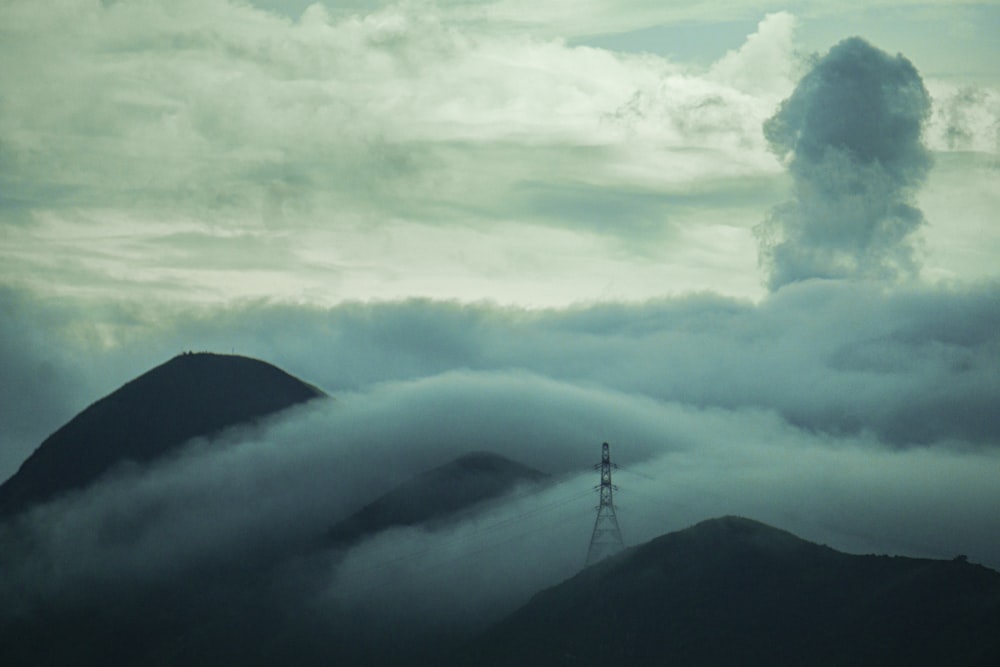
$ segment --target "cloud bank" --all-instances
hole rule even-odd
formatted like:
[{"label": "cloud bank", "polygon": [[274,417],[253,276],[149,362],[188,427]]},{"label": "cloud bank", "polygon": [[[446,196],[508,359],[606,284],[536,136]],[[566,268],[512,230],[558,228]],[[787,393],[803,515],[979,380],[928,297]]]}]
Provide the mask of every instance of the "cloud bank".
[{"label": "cloud bank", "polygon": [[[216,442],[195,444],[179,459],[144,470],[125,470],[79,495],[42,507],[4,535],[35,555],[7,568],[4,597],[15,610],[59,600],[66,604],[131,585],[152,585],[231,561],[281,561],[308,545],[329,526],[405,479],[466,452],[487,449],[555,474],[560,483],[537,497],[516,497],[458,525],[432,534],[413,529],[384,534],[346,554],[330,555],[275,573],[278,591],[310,590],[309,602],[330,609],[366,609],[373,615],[398,594],[396,613],[431,618],[430,590],[438,591],[442,624],[460,622],[444,609],[464,609],[484,621],[522,601],[537,587],[569,575],[582,564],[593,515],[594,464],[602,440],[610,440],[620,465],[620,520],[631,544],[707,517],[732,513],[749,515],[845,550],[940,557],[966,553],[972,560],[1000,567],[995,513],[1000,432],[993,414],[1000,394],[1000,287],[994,284],[949,290],[925,287],[883,289],[860,282],[822,281],[789,285],[758,305],[709,295],[631,305],[610,304],[547,312],[423,301],[345,305],[330,309],[259,304],[219,311],[176,313],[169,325],[136,317],[136,338],[96,353],[75,321],[76,338],[59,338],[64,349],[91,350],[91,378],[86,388],[118,386],[123,369],[151,366],[177,351],[234,345],[240,353],[265,358],[332,393],[334,402],[293,411],[260,429],[230,433]],[[55,379],[81,371],[68,363],[52,365]],[[511,562],[535,563],[505,584]],[[57,311],[25,308],[21,324]],[[12,354],[32,340],[10,340]]]}]

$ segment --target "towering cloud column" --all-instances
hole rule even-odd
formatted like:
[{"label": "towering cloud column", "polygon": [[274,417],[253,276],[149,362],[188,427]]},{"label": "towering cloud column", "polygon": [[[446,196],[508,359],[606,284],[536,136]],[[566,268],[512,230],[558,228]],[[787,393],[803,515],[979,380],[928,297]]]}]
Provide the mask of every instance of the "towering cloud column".
[{"label": "towering cloud column", "polygon": [[793,93],[763,127],[772,150],[786,161],[794,182],[794,199],[775,208],[756,230],[760,244],[760,262],[768,272],[768,285],[773,291],[787,284],[811,278],[844,278],[889,279],[917,273],[912,234],[924,221],[921,211],[911,204],[931,165],[931,156],[921,140],[923,127],[930,114],[930,98],[915,67],[901,55],[891,56],[859,38],[850,38],[834,46],[800,82]]}]

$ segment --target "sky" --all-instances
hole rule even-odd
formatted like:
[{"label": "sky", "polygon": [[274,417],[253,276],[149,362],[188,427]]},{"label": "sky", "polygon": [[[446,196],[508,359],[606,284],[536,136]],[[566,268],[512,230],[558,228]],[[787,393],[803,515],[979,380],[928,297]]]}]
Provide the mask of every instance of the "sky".
[{"label": "sky", "polygon": [[[530,558],[537,567],[489,594],[510,603],[582,566],[593,512],[590,477],[604,440],[622,465],[619,520],[630,545],[723,513],[749,516],[844,550],[945,558],[960,554],[1000,569],[1000,186],[1000,6],[990,2],[604,2],[308,2],[2,0],[0,21],[0,477],[7,478],[45,437],[90,403],[183,350],[234,352],[262,358],[328,391],[336,401],[289,414],[258,434],[228,435],[227,446],[120,476],[37,512],[38,538],[68,580],[90,581],[134,570],[137,577],[258,545],[261,533],[302,536],[319,529],[409,476],[473,448],[496,451],[559,476],[526,535],[509,530],[528,502],[518,497],[444,536],[403,531],[368,542],[330,574],[329,588],[377,600],[388,574],[420,590],[452,591],[447,607],[463,608],[443,577],[481,578],[484,547],[497,566]],[[144,516],[150,526],[121,541],[93,526],[133,525]],[[365,462],[347,484],[330,485],[360,451]],[[495,525],[508,526],[500,547],[480,534]],[[177,537],[164,557],[161,531]],[[562,550],[545,546],[556,529]]]},{"label": "sky", "polygon": [[324,305],[360,300],[422,297],[545,307],[606,300],[639,300],[705,290],[756,300],[765,294],[753,229],[788,194],[789,173],[761,129],[807,68],[810,57],[858,34],[889,54],[904,53],[920,73],[935,103],[924,137],[939,159],[917,196],[928,222],[915,235],[924,246],[923,275],[933,281],[990,277],[998,239],[994,226],[998,99],[995,3],[769,3],[572,3],[478,2],[331,3],[202,1],[33,3],[6,0],[0,8],[3,20],[0,170],[1,280],[49,298],[104,302],[217,304],[252,298]]}]

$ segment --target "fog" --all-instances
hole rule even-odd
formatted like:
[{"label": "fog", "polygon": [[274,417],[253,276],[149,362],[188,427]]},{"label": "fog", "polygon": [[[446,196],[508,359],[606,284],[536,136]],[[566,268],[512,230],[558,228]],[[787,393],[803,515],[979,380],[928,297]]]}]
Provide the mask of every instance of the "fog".
[{"label": "fog", "polygon": [[311,601],[341,608],[344,604],[425,620],[486,620],[581,569],[594,516],[596,473],[601,438],[612,440],[619,520],[630,546],[712,516],[743,514],[847,551],[947,558],[961,553],[993,567],[1000,566],[997,476],[1000,451],[954,439],[900,449],[870,434],[846,435],[798,428],[770,409],[695,406],[597,387],[560,382],[521,371],[454,371],[416,380],[386,382],[290,411],[256,430],[237,429],[213,442],[195,442],[180,457],[145,470],[128,469],[81,493],[35,510],[15,525],[35,554],[6,572],[4,605],[22,610],[44,601],[72,604],[113,589],[163,581],[212,564],[297,557],[332,524],[414,474],[471,450],[490,450],[556,475],[554,485],[539,491],[521,489],[510,498],[444,529],[391,529],[342,553],[313,554],[305,576],[299,567],[275,576],[310,591]]}]

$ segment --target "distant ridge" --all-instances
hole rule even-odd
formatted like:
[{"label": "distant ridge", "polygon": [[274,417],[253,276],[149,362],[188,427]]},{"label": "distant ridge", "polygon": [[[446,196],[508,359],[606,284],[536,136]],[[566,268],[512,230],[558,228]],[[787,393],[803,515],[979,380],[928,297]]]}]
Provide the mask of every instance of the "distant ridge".
[{"label": "distant ridge", "polygon": [[951,561],[845,554],[749,519],[726,517],[707,521],[622,552],[541,593],[471,645],[454,663],[490,666],[595,665],[760,666],[1000,666],[1000,573],[958,559]]},{"label": "distant ridge", "polygon": [[489,499],[498,497],[514,489],[518,483],[541,481],[548,478],[547,474],[491,452],[473,452],[461,456],[445,464],[425,472],[405,482],[367,505],[351,516],[335,525],[328,533],[328,543],[338,546],[345,546],[357,540],[394,526],[405,526],[428,523],[432,524]]},{"label": "distant ridge", "polygon": [[86,408],[45,440],[25,461],[14,475],[0,486],[0,518],[18,513],[34,504],[45,502],[69,491],[85,487],[117,465],[127,461],[142,463],[156,460],[192,438],[210,435],[228,427],[251,421],[324,395],[322,391],[263,361],[242,356],[205,353],[186,353],[177,356],[138,377]]}]

